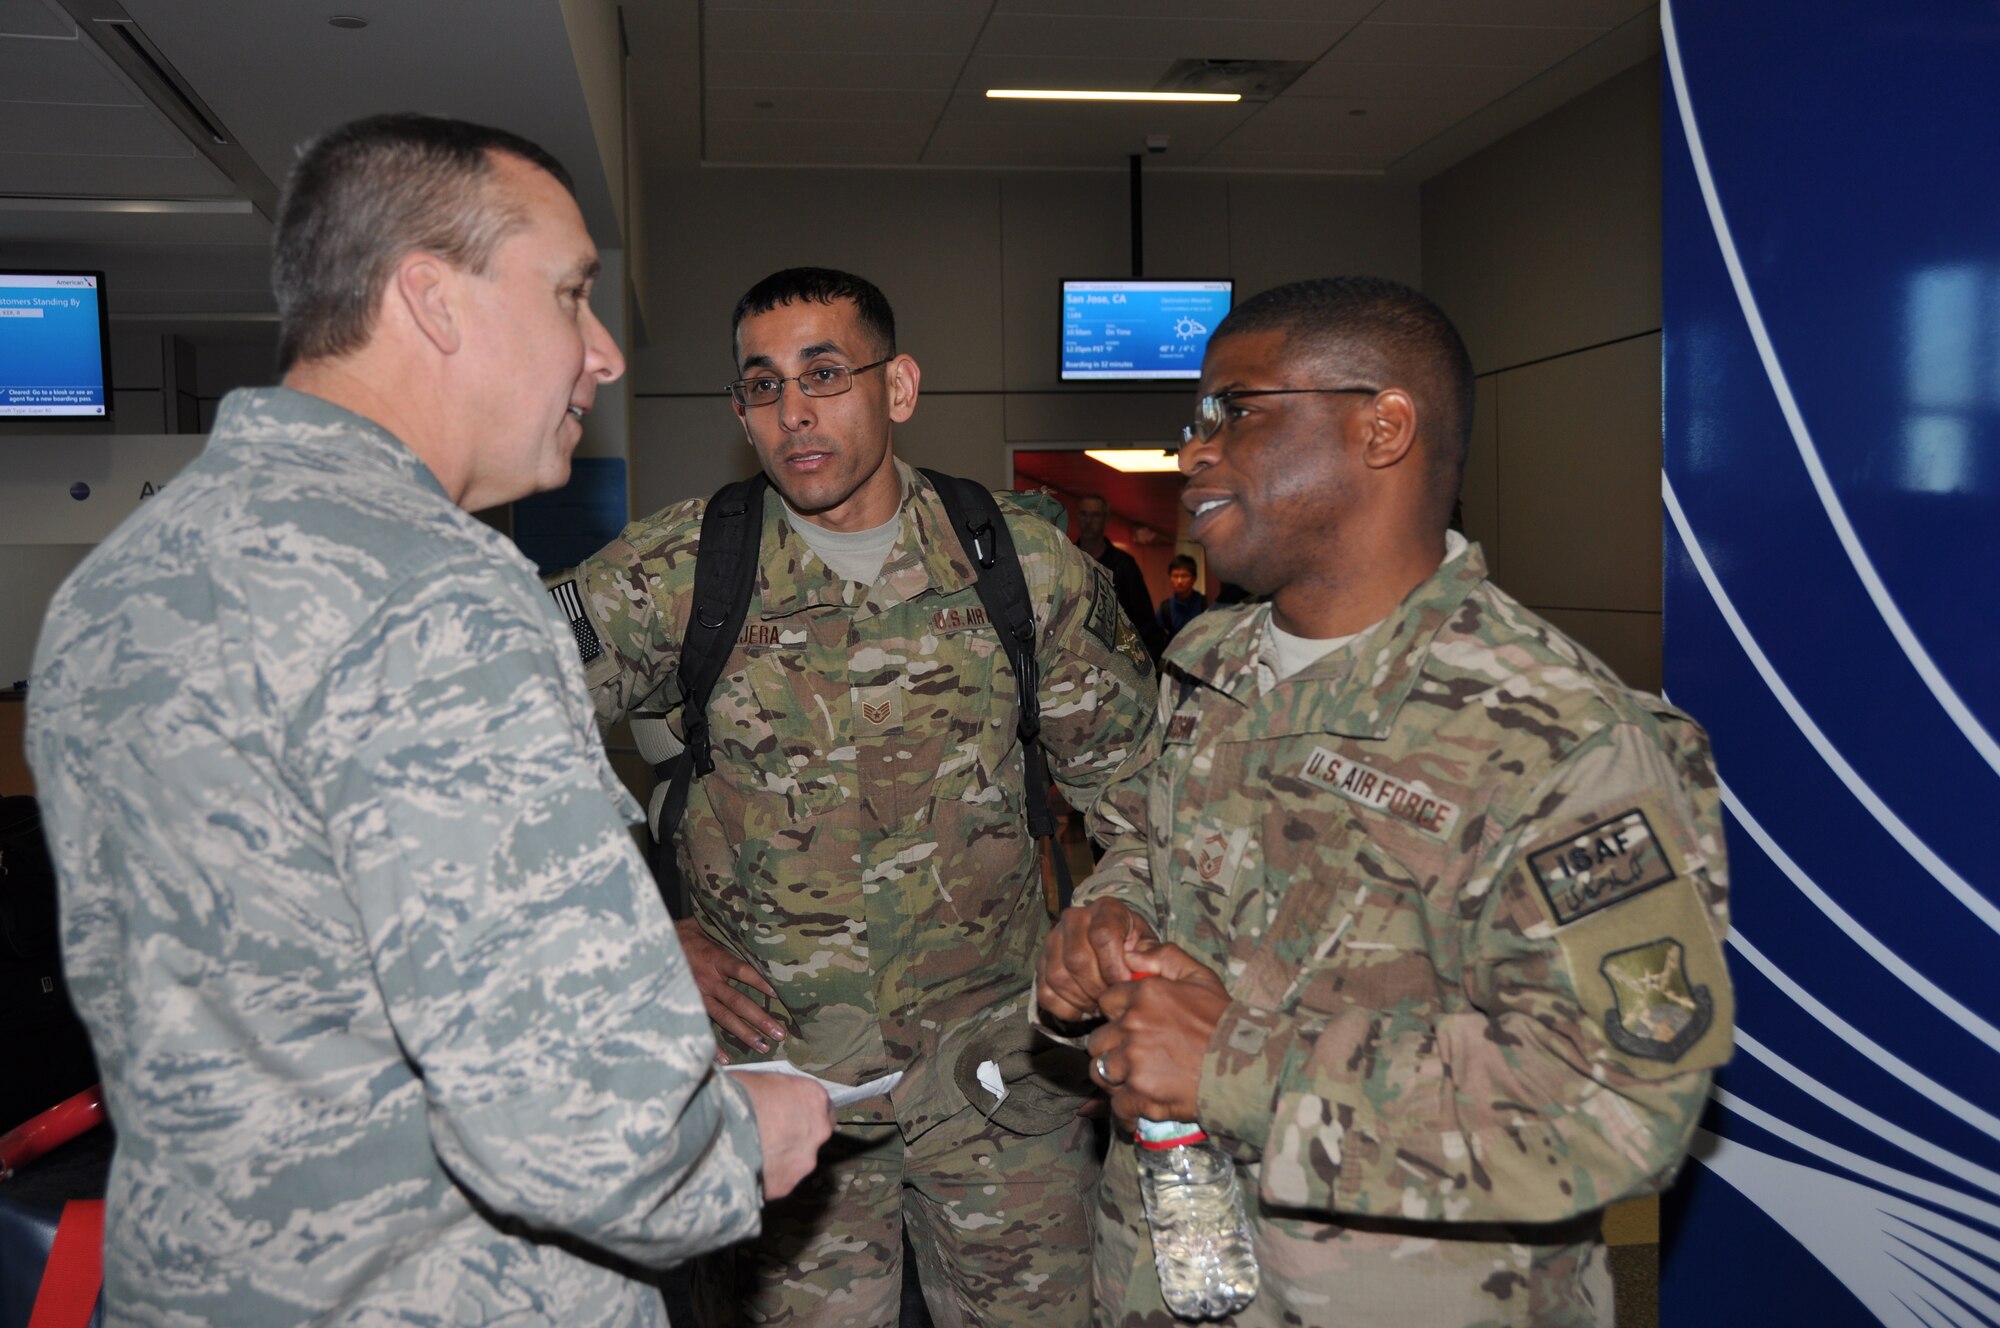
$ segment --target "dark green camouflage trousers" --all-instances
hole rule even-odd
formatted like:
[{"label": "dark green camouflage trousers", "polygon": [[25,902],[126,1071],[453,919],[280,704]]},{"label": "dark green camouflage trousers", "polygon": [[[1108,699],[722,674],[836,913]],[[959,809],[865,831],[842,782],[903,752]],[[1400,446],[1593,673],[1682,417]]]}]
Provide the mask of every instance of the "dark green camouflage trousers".
[{"label": "dark green camouflage trousers", "polygon": [[895,1125],[843,1125],[821,1151],[819,1168],[791,1196],[765,1207],[762,1236],[701,1260],[690,1272],[699,1321],[710,1328],[749,1324],[805,1328],[893,1328],[899,1316],[905,1226],[935,1328],[1081,1328],[1089,1322],[1091,1211],[1099,1169],[1095,1130],[1082,1119],[1044,1136],[1016,1136],[969,1108],[906,1145]]}]

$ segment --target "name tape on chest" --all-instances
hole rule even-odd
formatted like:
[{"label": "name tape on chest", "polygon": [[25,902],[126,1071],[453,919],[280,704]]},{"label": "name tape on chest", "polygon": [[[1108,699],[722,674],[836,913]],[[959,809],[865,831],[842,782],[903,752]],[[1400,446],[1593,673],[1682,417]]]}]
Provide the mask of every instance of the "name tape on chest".
[{"label": "name tape on chest", "polygon": [[945,634],[988,627],[991,622],[983,605],[975,605],[935,610],[931,616],[931,628],[934,633]]},{"label": "name tape on chest", "polygon": [[1528,854],[1528,862],[1559,927],[1599,910],[1676,879],[1676,873],[1645,812],[1637,807],[1588,827],[1577,834]]},{"label": "name tape on chest", "polygon": [[802,646],[806,643],[807,635],[803,630],[782,628],[777,624],[746,622],[736,640],[737,647],[772,648]]},{"label": "name tape on chest", "polygon": [[1418,786],[1317,746],[1299,771],[1302,777],[1358,804],[1398,818],[1435,837],[1446,838],[1461,816],[1460,807]]}]

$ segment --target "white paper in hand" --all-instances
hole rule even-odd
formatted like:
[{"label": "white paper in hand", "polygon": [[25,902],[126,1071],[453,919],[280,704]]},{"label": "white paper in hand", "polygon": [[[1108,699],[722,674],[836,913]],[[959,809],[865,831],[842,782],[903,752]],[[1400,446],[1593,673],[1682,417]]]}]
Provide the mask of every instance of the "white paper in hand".
[{"label": "white paper in hand", "polygon": [[832,1106],[838,1108],[888,1093],[900,1083],[904,1071],[893,1071],[859,1085],[845,1085],[813,1075],[782,1059],[768,1062],[729,1065],[723,1068],[730,1073],[772,1073],[807,1078],[819,1084],[827,1091]]}]

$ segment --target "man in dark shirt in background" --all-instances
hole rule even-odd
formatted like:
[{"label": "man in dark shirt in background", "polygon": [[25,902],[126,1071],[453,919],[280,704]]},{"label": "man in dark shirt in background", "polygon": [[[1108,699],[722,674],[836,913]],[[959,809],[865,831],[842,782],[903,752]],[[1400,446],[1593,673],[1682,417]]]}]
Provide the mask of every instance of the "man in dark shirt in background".
[{"label": "man in dark shirt in background", "polygon": [[1133,556],[1110,542],[1105,532],[1109,511],[1107,500],[1096,494],[1082,494],[1076,500],[1075,511],[1078,524],[1077,546],[1111,571],[1116,598],[1156,665],[1166,645],[1166,635],[1159,629],[1143,574]]}]

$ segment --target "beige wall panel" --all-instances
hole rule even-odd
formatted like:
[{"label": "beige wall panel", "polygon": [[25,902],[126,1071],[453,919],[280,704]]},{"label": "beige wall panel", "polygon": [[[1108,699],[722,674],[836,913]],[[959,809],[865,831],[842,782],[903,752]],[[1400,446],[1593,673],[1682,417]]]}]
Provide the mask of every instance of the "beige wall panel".
[{"label": "beige wall panel", "polygon": [[743,292],[769,272],[792,265],[828,266],[853,271],[882,287],[897,314],[899,345],[919,359],[927,386],[990,391],[1000,384],[1001,302],[999,186],[994,176],[972,173],[777,169],[689,171],[665,178],[653,192],[647,269],[651,275],[650,342],[631,359],[635,391],[644,393],[720,391],[733,375],[729,341],[730,315]]},{"label": "beige wall panel", "polygon": [[1423,285],[1419,195],[1414,185],[1391,181],[1274,175],[1226,177],[1231,266],[1238,301],[1276,285],[1299,279],[1340,274],[1366,274],[1391,278],[1415,286]]},{"label": "beige wall panel", "polygon": [[1629,686],[1657,693],[1661,687],[1662,616],[1657,613],[1632,613],[1539,608],[1535,610],[1567,635],[1606,662]]},{"label": "beige wall panel", "polygon": [[710,397],[637,397],[633,403],[633,438],[628,481],[633,516],[644,516],[683,499],[711,494],[722,485],[753,473],[756,467],[754,454],[722,395]]},{"label": "beige wall panel", "polygon": [[1460,496],[1461,514],[1466,536],[1481,544],[1493,579],[1504,585],[1504,565],[1498,527],[1498,475],[1499,461],[1497,405],[1497,389],[1493,378],[1482,378],[1476,384],[1475,413]]},{"label": "beige wall panel", "polygon": [[1129,177],[1118,172],[1073,172],[1006,176],[1002,183],[1002,262],[1005,275],[1001,295],[1005,308],[1005,387],[1010,391],[1059,391],[1060,283],[1065,278],[1119,277],[1131,273]]},{"label": "beige wall panel", "polygon": [[[1146,276],[1165,278],[1210,278],[1231,276],[1230,233],[1227,176],[1163,172],[1154,168],[1154,158],[1148,157],[1142,167],[1143,217],[1143,244]],[[1158,161],[1170,161],[1174,155],[1171,151]]]},{"label": "beige wall panel", "polygon": [[1660,335],[1653,334],[1509,371],[1497,378],[1498,457],[1498,530],[1505,547],[1505,588],[1524,602],[1565,608],[1660,611],[1662,577]]},{"label": "beige wall panel", "polygon": [[1660,82],[1657,62],[1649,59],[1425,183],[1422,188],[1423,287],[1458,324],[1479,372],[1488,372],[1660,327]]},{"label": "beige wall panel", "polygon": [[1196,384],[1187,381],[1183,390],[1156,390],[1126,393],[1085,390],[1039,393],[1010,393],[1006,398],[1006,437],[1008,442],[1092,442],[1151,443],[1164,447],[1177,442],[1180,428],[1194,417],[1196,410]]},{"label": "beige wall panel", "polygon": [[921,396],[911,422],[896,429],[895,441],[896,455],[911,464],[973,479],[992,488],[1012,488],[1006,450],[1004,397],[997,393]]},{"label": "beige wall panel", "polygon": [[0,688],[8,688],[28,678],[34,650],[49,601],[64,580],[94,546],[87,544],[0,545],[0,564],[7,572],[0,582],[0,658]]}]

